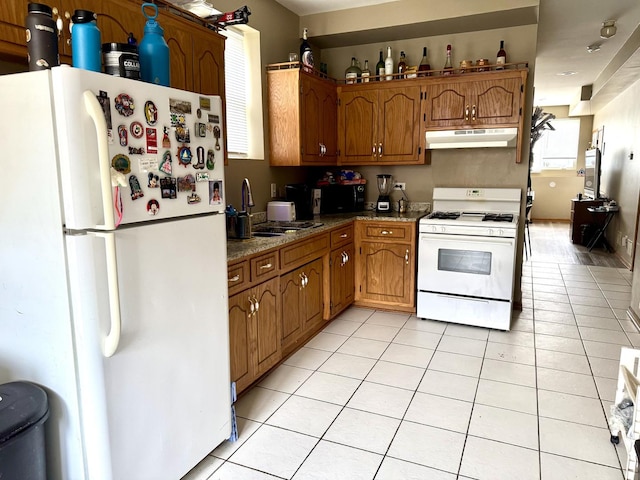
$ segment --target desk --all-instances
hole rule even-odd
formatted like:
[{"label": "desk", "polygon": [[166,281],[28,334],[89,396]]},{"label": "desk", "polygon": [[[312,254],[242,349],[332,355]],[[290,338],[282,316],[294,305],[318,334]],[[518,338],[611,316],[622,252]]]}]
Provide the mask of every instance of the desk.
[{"label": "desk", "polygon": [[589,252],[591,251],[600,239],[602,239],[604,247],[609,253],[613,253],[614,250],[606,239],[606,230],[613,217],[619,211],[619,207],[600,206],[602,207],[591,207],[587,208],[587,211],[593,214],[598,214],[605,213],[605,218],[596,231],[593,237],[587,246]]},{"label": "desk", "polygon": [[582,226],[588,224],[599,224],[605,220],[605,216],[604,213],[596,214],[589,213],[587,209],[590,207],[600,207],[604,205],[604,200],[600,199],[595,200],[583,198],[584,199],[573,199],[571,205],[571,213],[570,234],[571,242],[574,244],[588,245],[591,238],[583,238]]}]

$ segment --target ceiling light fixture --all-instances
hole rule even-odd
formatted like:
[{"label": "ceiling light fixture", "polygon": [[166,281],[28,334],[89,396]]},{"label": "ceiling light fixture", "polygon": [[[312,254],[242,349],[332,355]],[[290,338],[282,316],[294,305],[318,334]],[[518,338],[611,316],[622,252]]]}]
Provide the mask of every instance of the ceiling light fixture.
[{"label": "ceiling light fixture", "polygon": [[616,33],[617,31],[617,27],[615,26],[616,22],[615,20],[608,20],[604,22],[603,21],[602,27],[600,31],[600,34],[601,38],[606,39],[613,37]]},{"label": "ceiling light fixture", "polygon": [[563,71],[565,72],[560,72],[556,75],[561,76],[569,76],[577,74],[577,72],[575,71]]},{"label": "ceiling light fixture", "polygon": [[170,2],[202,18],[205,18],[213,15],[217,15],[223,13],[216,9],[215,9],[211,3],[205,0],[173,0]]},{"label": "ceiling light fixture", "polygon": [[599,51],[601,48],[602,47],[598,44],[592,44],[594,45],[589,45],[587,48],[588,53],[593,53]]}]

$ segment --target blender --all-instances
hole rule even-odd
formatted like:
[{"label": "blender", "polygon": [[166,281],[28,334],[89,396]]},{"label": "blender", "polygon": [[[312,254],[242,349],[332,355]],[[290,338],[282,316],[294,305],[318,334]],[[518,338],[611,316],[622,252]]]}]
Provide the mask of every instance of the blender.
[{"label": "blender", "polygon": [[379,196],[376,205],[376,212],[387,212],[391,211],[390,194],[392,190],[393,186],[392,175],[388,174],[377,174],[377,185],[379,192]]}]

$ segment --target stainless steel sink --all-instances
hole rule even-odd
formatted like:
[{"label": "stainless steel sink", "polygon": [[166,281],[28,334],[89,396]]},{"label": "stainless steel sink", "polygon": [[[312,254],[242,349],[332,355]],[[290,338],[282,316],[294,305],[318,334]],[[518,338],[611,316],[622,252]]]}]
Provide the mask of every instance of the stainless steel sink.
[{"label": "stainless steel sink", "polygon": [[268,222],[254,225],[252,231],[253,236],[258,237],[263,237],[280,236],[296,232],[300,230],[319,227],[323,223],[309,222],[304,222],[301,221],[297,222]]}]

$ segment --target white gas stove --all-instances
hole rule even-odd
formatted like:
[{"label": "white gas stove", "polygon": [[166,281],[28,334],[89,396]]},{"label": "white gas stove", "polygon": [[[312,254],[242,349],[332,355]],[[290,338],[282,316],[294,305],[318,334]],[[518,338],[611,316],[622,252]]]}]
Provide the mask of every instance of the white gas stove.
[{"label": "white gas stove", "polygon": [[418,272],[418,292],[417,313],[419,317],[507,330],[510,326],[516,253],[518,219],[521,202],[521,189],[475,188],[435,188],[433,196],[434,212],[420,220],[419,227]]}]

